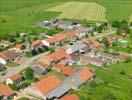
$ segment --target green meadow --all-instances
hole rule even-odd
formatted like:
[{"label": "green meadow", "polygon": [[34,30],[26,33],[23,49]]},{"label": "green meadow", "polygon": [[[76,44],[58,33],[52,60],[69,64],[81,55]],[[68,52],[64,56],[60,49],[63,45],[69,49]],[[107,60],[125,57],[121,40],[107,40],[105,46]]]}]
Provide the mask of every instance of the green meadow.
[{"label": "green meadow", "polygon": [[77,94],[80,98],[80,100],[131,100],[132,96],[132,71],[132,62],[128,62],[130,63],[126,63],[114,64],[109,66],[105,68],[98,67],[90,65],[88,65],[89,68],[93,70],[96,74],[96,79],[95,81],[88,84],[86,84],[78,91],[71,91],[71,93],[73,93]]},{"label": "green meadow", "polygon": [[[49,11],[45,11],[47,10],[54,7],[62,5],[64,5],[68,2],[74,1],[78,2],[83,2],[87,3],[91,2],[101,6],[105,8],[103,9],[106,9],[105,14],[103,13],[100,15],[99,11],[95,9],[94,13],[88,12],[87,9],[89,7],[81,8],[82,9],[85,9],[81,11],[77,14],[83,13],[84,10],[87,11],[86,17],[89,16],[91,16],[96,19],[101,19],[100,21],[102,21],[102,19],[106,19],[109,21],[114,20],[124,20],[122,19],[130,20],[130,16],[132,13],[132,0],[0,0],[0,36],[3,37],[7,37],[2,35],[11,32],[31,32],[35,30],[39,31],[43,31],[43,29],[34,26],[34,22],[46,20],[60,16],[61,16],[62,12]],[[77,11],[79,9],[81,9],[78,6],[76,6]],[[71,15],[73,19],[77,17],[73,15]],[[83,18],[85,18],[85,14],[84,13]],[[102,9],[99,10],[103,11]],[[87,17],[89,18],[91,18],[91,17]],[[84,3],[80,3],[82,4]],[[92,9],[91,7],[90,9]],[[72,8],[71,9],[72,11]],[[96,17],[97,15],[97,18]]]}]

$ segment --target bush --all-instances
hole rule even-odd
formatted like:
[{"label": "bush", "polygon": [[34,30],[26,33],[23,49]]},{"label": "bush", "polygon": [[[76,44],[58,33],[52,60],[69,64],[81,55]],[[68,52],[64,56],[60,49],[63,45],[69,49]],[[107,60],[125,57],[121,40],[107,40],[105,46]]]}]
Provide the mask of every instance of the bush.
[{"label": "bush", "polygon": [[17,100],[30,100],[26,97],[22,97]]},{"label": "bush", "polygon": [[34,78],[34,74],[33,70],[29,67],[25,69],[24,72],[24,78],[28,80],[33,80]]},{"label": "bush", "polygon": [[49,48],[50,53],[51,53],[55,52],[55,48]]},{"label": "bush", "polygon": [[120,74],[125,75],[126,73],[123,69],[122,71],[121,69]]},{"label": "bush", "polygon": [[18,91],[19,89],[20,88],[16,85],[18,84],[9,84],[9,87],[14,90]]},{"label": "bush", "polygon": [[25,55],[27,57],[32,57],[32,53],[30,52],[26,52]]},{"label": "bush", "polygon": [[33,80],[34,82],[38,82],[40,80],[38,78],[34,78]]},{"label": "bush", "polygon": [[28,82],[25,82],[21,83],[19,86],[18,84],[19,89],[22,89],[29,86],[30,85],[32,85]]},{"label": "bush", "polygon": [[132,26],[132,22],[130,22],[130,26]]},{"label": "bush", "polygon": [[94,81],[93,81],[91,82],[90,83],[90,87],[95,88],[97,85],[98,84]]},{"label": "bush", "polygon": [[128,57],[127,57],[125,61],[127,63],[131,62],[132,60],[132,58]]}]

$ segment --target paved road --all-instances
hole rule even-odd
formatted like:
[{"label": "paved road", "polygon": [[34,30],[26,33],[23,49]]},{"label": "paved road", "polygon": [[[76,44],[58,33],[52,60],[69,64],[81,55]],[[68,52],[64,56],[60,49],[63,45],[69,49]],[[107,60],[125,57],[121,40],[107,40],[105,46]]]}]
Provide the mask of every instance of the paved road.
[{"label": "paved road", "polygon": [[0,76],[0,82],[4,81],[10,76],[21,71],[27,67],[32,67],[29,65],[31,65],[33,61],[39,58],[43,55],[45,55],[49,53],[50,52],[46,52],[35,56],[31,58],[29,58],[23,63],[19,66],[14,68],[9,68],[8,66],[7,70],[7,74],[3,76]]},{"label": "paved road", "polygon": [[[7,74],[3,76],[0,76],[0,82],[1,82],[7,79],[7,78],[15,73],[19,72],[26,68],[26,67],[30,67],[31,63],[35,60],[42,56],[43,55],[47,54],[48,52],[44,53],[43,53],[28,59],[26,62],[17,67],[13,68],[8,68],[7,70]],[[101,36],[107,36],[112,34],[116,31],[111,30],[110,29],[109,34],[104,32],[103,34],[99,34],[99,36]],[[85,40],[92,39],[96,39],[98,36],[98,35],[91,37]]]}]

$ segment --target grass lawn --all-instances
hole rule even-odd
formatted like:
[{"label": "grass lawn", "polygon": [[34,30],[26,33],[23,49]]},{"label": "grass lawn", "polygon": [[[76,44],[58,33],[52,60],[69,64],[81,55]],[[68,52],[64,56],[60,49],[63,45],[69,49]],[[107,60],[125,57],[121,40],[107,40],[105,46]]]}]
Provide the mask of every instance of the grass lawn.
[{"label": "grass lawn", "polygon": [[[0,34],[1,32],[0,37],[6,37],[6,34],[10,32],[18,31],[19,32],[32,32],[33,30],[37,30],[38,32],[42,32],[43,30],[43,29],[38,27],[34,27],[34,23],[37,21],[41,21],[51,19],[51,18],[59,16],[61,13],[57,12],[46,12],[46,10],[51,8],[67,3],[65,2],[70,2],[74,0],[0,0]],[[118,20],[125,19],[129,20],[131,13],[132,15],[132,0],[77,0],[75,1],[84,2],[82,1],[88,2],[91,1],[89,2],[99,3],[96,5],[100,5],[99,7],[100,9],[100,6],[106,8],[106,16],[107,20],[111,20],[120,19]],[[87,8],[87,5],[86,5],[81,8],[83,14],[75,16],[73,16],[73,17],[89,16],[91,19],[92,15],[94,19],[96,19],[95,16],[102,19],[101,15],[102,16],[104,16],[104,13],[100,13],[100,11],[92,11],[93,13],[86,13],[88,10],[84,8]],[[73,8],[71,9],[78,9],[78,7],[76,8],[76,4],[75,6],[74,4],[75,8],[71,7]],[[75,10],[75,12],[79,12],[79,10]],[[87,9],[92,9],[91,5],[90,8]],[[67,9],[70,9],[69,6]],[[69,10],[69,11],[67,13],[71,11]],[[85,3],[87,4],[89,3]],[[104,11],[103,9],[102,11]],[[96,13],[94,12],[98,12]],[[82,17],[84,18],[86,17]],[[84,13],[85,12],[85,15]]]},{"label": "grass lawn", "polygon": [[129,20],[130,20],[131,23],[132,21],[132,13]]},{"label": "grass lawn", "polygon": [[58,77],[60,80],[63,80],[67,77],[65,75],[61,73],[54,70],[52,70],[47,74],[52,75],[54,75]]},{"label": "grass lawn", "polygon": [[[128,62],[130,63],[123,63],[111,65],[106,69],[104,69],[100,67],[92,66],[94,65],[89,65],[90,68],[95,70],[93,71],[96,73],[97,79],[95,80],[97,85],[93,86],[89,85],[91,84],[86,84],[80,89],[82,90],[76,91],[71,91],[72,93],[76,93],[80,98],[80,100],[131,100],[132,96],[132,71],[132,62]],[[123,74],[119,73],[123,70],[125,71],[125,74]],[[116,98],[117,99],[112,99],[112,98]]]},{"label": "grass lawn", "polygon": [[20,65],[18,63],[14,62],[8,62],[6,65],[6,66],[11,67],[18,67]]}]

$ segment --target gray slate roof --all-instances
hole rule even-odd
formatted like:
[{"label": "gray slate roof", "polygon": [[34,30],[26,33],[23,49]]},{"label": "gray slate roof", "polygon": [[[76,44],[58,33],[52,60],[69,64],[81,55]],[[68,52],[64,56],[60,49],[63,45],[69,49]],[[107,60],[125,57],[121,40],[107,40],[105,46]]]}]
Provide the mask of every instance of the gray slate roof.
[{"label": "gray slate roof", "polygon": [[45,70],[44,70],[39,67],[36,66],[31,68],[33,69],[35,73],[39,75],[44,73]]},{"label": "gray slate roof", "polygon": [[70,82],[76,86],[76,87],[80,87],[85,81],[84,80],[80,80],[80,73],[83,72],[81,71],[85,69],[83,68],[82,68],[76,72],[72,75],[68,77],[69,82]]},{"label": "gray slate roof", "polygon": [[67,50],[73,51],[71,53],[78,51],[86,47],[87,46],[83,43],[77,43],[75,44],[74,44],[70,46],[68,46],[68,49]]},{"label": "gray slate roof", "polygon": [[57,98],[61,97],[63,95],[68,92],[71,88],[68,84],[64,83],[63,83],[48,93],[46,95],[47,98],[50,99],[55,98],[53,97]]}]

